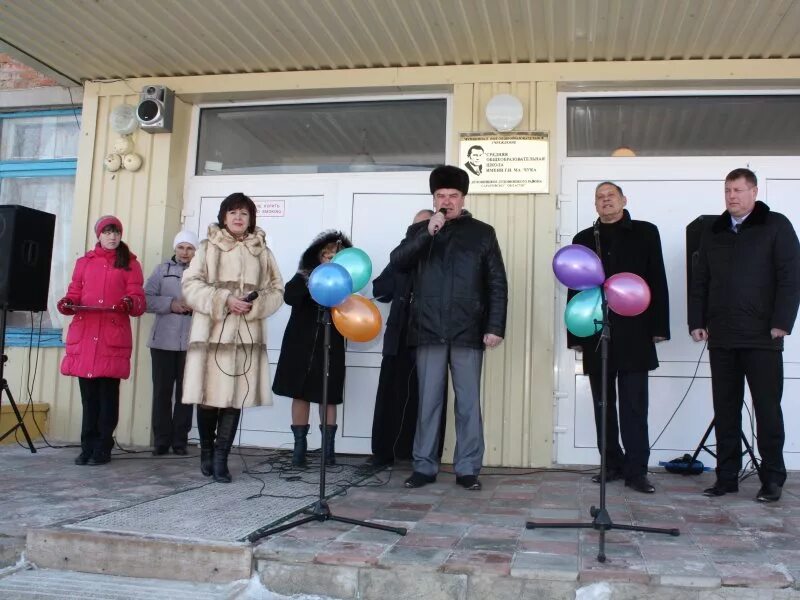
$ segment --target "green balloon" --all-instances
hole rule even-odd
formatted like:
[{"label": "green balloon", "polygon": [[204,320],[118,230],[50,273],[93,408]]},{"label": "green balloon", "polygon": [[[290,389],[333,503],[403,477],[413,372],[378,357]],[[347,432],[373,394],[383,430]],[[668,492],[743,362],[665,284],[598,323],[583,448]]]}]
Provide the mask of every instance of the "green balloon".
[{"label": "green balloon", "polygon": [[370,259],[364,251],[358,248],[352,247],[339,251],[334,257],[332,262],[340,265],[345,268],[350,275],[352,280],[352,294],[360,291],[370,280],[372,273],[372,264]]},{"label": "green balloon", "polygon": [[578,337],[589,337],[599,332],[601,328],[602,316],[601,291],[599,286],[578,293],[569,301],[565,309],[564,319],[567,329],[574,335]]}]

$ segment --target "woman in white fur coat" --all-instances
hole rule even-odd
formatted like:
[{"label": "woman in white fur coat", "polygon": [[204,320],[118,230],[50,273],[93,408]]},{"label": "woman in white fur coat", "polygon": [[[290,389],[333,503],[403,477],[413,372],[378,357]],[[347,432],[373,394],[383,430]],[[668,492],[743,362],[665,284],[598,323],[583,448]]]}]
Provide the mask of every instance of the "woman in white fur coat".
[{"label": "woman in white fur coat", "polygon": [[[184,378],[183,403],[198,405],[197,418],[201,449],[201,471],[205,476],[213,475],[215,481],[227,483],[232,481],[227,462],[243,407],[272,405],[264,320],[278,310],[283,302],[284,285],[277,263],[266,243],[264,231],[255,226],[256,209],[252,199],[241,193],[233,193],[221,203],[217,223],[209,226],[207,240],[203,240],[182,279],[183,300],[193,309],[193,315]],[[244,298],[255,291],[259,295],[250,302]]]}]

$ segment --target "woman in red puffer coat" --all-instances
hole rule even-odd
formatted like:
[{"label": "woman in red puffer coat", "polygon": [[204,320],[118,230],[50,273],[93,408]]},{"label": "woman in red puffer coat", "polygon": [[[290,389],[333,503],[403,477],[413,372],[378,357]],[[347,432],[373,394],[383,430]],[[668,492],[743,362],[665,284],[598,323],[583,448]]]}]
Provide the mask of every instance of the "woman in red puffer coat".
[{"label": "woman in red puffer coat", "polygon": [[66,340],[66,354],[61,365],[61,374],[78,377],[83,409],[81,437],[81,454],[74,460],[77,465],[102,465],[110,461],[113,438],[119,415],[119,382],[129,377],[132,342],[130,316],[140,316],[146,308],[141,265],[122,240],[122,223],[115,216],[103,216],[97,222],[94,229],[99,241],[94,248],[77,261],[66,296],[59,301],[57,310],[66,315],[75,315],[69,327]]}]

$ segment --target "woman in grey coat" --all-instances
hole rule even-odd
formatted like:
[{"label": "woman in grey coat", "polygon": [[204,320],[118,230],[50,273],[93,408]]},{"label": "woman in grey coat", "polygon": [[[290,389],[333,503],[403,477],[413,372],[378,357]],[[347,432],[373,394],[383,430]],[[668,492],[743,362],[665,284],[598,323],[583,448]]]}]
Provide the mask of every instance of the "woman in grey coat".
[{"label": "woman in grey coat", "polygon": [[[191,322],[191,308],[185,304],[182,297],[181,282],[183,274],[194,256],[198,243],[197,235],[188,231],[180,231],[175,237],[173,245],[176,254],[169,260],[157,266],[145,284],[147,311],[156,315],[148,345],[151,349],[153,390],[152,415],[152,427],[154,439],[153,455],[163,455],[168,453],[170,445],[176,455],[185,455],[189,431],[192,425],[193,404],[182,404],[183,376]],[[173,392],[176,399],[173,407]]]}]

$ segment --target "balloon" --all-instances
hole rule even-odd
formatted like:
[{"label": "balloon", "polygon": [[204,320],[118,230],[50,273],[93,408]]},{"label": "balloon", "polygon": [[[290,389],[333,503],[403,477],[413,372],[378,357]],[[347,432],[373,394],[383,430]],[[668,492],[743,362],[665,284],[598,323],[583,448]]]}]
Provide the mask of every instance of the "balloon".
[{"label": "balloon", "polygon": [[606,280],[604,287],[609,308],[619,315],[624,316],[636,316],[644,312],[649,306],[651,299],[651,291],[643,278],[633,273],[624,272],[613,275]]},{"label": "balloon", "polygon": [[605,279],[602,263],[597,255],[587,247],[576,244],[572,244],[559,249],[554,256],[552,264],[555,276],[563,285],[575,290],[585,290],[602,285]]},{"label": "balloon", "polygon": [[333,307],[344,301],[351,292],[352,280],[346,269],[340,265],[332,263],[325,263],[316,267],[309,276],[308,289],[313,299],[322,306]]},{"label": "balloon", "polygon": [[352,293],[359,292],[369,281],[372,274],[372,264],[370,259],[364,251],[358,248],[346,248],[336,253],[332,261],[334,263],[339,264],[347,270],[352,279]]},{"label": "balloon", "polygon": [[373,302],[362,296],[353,293],[344,302],[332,309],[332,315],[333,321],[338,331],[349,340],[357,342],[366,342],[375,338],[380,332],[382,323],[381,314]]},{"label": "balloon", "polygon": [[568,303],[565,310],[564,318],[567,329],[574,335],[580,337],[589,337],[600,331],[602,320],[602,308],[600,287],[596,287],[591,289],[582,291],[575,295]]}]

